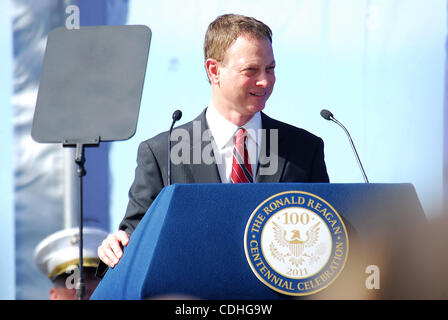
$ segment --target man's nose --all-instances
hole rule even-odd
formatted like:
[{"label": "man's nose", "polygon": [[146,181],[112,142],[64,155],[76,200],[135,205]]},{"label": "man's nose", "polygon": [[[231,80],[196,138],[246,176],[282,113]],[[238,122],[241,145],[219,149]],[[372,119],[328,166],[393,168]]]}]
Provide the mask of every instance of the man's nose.
[{"label": "man's nose", "polygon": [[263,70],[265,71],[260,72],[258,76],[257,83],[256,81],[257,86],[259,86],[263,88],[268,88],[273,86],[275,82],[275,74],[272,72],[274,71]]},{"label": "man's nose", "polygon": [[270,81],[269,77],[266,73],[262,73],[258,79],[256,84],[261,87],[264,88],[268,88],[270,83]]}]

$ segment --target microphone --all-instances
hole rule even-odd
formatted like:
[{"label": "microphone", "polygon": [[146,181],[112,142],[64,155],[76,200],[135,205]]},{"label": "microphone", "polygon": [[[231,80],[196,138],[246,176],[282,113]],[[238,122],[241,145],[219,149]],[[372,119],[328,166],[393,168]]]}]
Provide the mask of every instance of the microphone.
[{"label": "microphone", "polygon": [[172,116],[172,123],[169,131],[168,140],[168,165],[167,180],[168,185],[171,185],[171,135],[174,125],[177,121],[181,119],[182,115],[182,112],[179,110],[175,110]]},{"label": "microphone", "polygon": [[[182,112],[180,110],[176,110],[173,114],[172,116],[173,122],[173,126],[175,122],[181,119],[182,115]],[[172,125],[171,128],[173,127]]]},{"label": "microphone", "polygon": [[359,166],[361,170],[363,176],[366,183],[369,183],[368,179],[365,172],[361,162],[352,139],[348,131],[338,120],[334,118],[333,113],[326,109],[322,109],[320,113],[320,114],[324,119],[335,122],[337,124],[344,130],[348,137],[353,151],[357,160]]}]

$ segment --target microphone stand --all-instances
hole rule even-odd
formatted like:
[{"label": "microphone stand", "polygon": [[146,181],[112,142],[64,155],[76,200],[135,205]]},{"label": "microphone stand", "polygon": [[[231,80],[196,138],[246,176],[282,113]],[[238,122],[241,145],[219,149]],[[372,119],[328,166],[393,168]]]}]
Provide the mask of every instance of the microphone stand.
[{"label": "microphone stand", "polygon": [[359,158],[358,153],[356,150],[355,145],[353,142],[352,138],[348,132],[347,128],[345,128],[343,124],[338,121],[335,117],[331,116],[330,119],[332,121],[339,125],[344,130],[347,135],[351,145],[354,153],[355,153],[356,159],[358,162],[359,167],[361,170],[363,176],[366,183],[369,183],[369,179],[367,179],[367,177],[366,172],[365,172],[360,159]]},{"label": "microphone stand", "polygon": [[361,162],[358,154],[352,139],[348,131],[345,127],[345,126],[332,116],[331,115],[330,120],[331,120],[337,124],[344,130],[347,135],[351,145],[353,151],[356,157],[357,161],[362,173],[364,179],[366,183],[370,183],[369,182],[364,169]]},{"label": "microphone stand", "polygon": [[173,120],[169,131],[168,140],[168,165],[167,180],[167,184],[168,186],[171,185],[171,139],[171,135],[174,125],[177,121],[181,119],[182,115],[182,112],[179,110],[177,110],[173,113],[172,118]]},{"label": "microphone stand", "polygon": [[344,130],[347,135],[356,158],[359,166],[361,170],[364,180],[366,183],[370,183],[369,182],[356,149],[352,139],[348,131],[343,124],[338,121],[329,110],[323,109],[320,114],[324,119],[333,121],[337,124]]}]

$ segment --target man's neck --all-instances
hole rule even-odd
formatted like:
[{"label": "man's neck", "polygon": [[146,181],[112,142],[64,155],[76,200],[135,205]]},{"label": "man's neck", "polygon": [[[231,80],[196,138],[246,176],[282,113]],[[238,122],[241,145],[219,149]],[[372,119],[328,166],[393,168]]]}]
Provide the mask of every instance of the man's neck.
[{"label": "man's neck", "polygon": [[212,101],[211,104],[226,120],[234,124],[239,127],[241,127],[251,120],[251,119],[254,115],[255,114],[244,115],[234,110],[220,107],[219,104],[217,104]]}]

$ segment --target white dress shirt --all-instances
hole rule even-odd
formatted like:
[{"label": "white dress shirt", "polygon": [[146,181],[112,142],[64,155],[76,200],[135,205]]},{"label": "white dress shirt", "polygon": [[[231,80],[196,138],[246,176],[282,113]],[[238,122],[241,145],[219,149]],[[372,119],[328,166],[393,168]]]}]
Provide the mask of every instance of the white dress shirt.
[{"label": "white dress shirt", "polygon": [[[214,154],[221,180],[224,183],[230,183],[230,177],[232,168],[234,141],[234,136],[239,127],[225,119],[211,104],[206,111],[206,120],[213,137],[212,144]],[[242,126],[247,130],[247,134],[246,145],[248,150],[249,160],[251,164],[253,176],[255,181],[256,172],[260,148],[259,134],[261,127],[261,116],[259,112],[251,118],[249,122]]]}]

